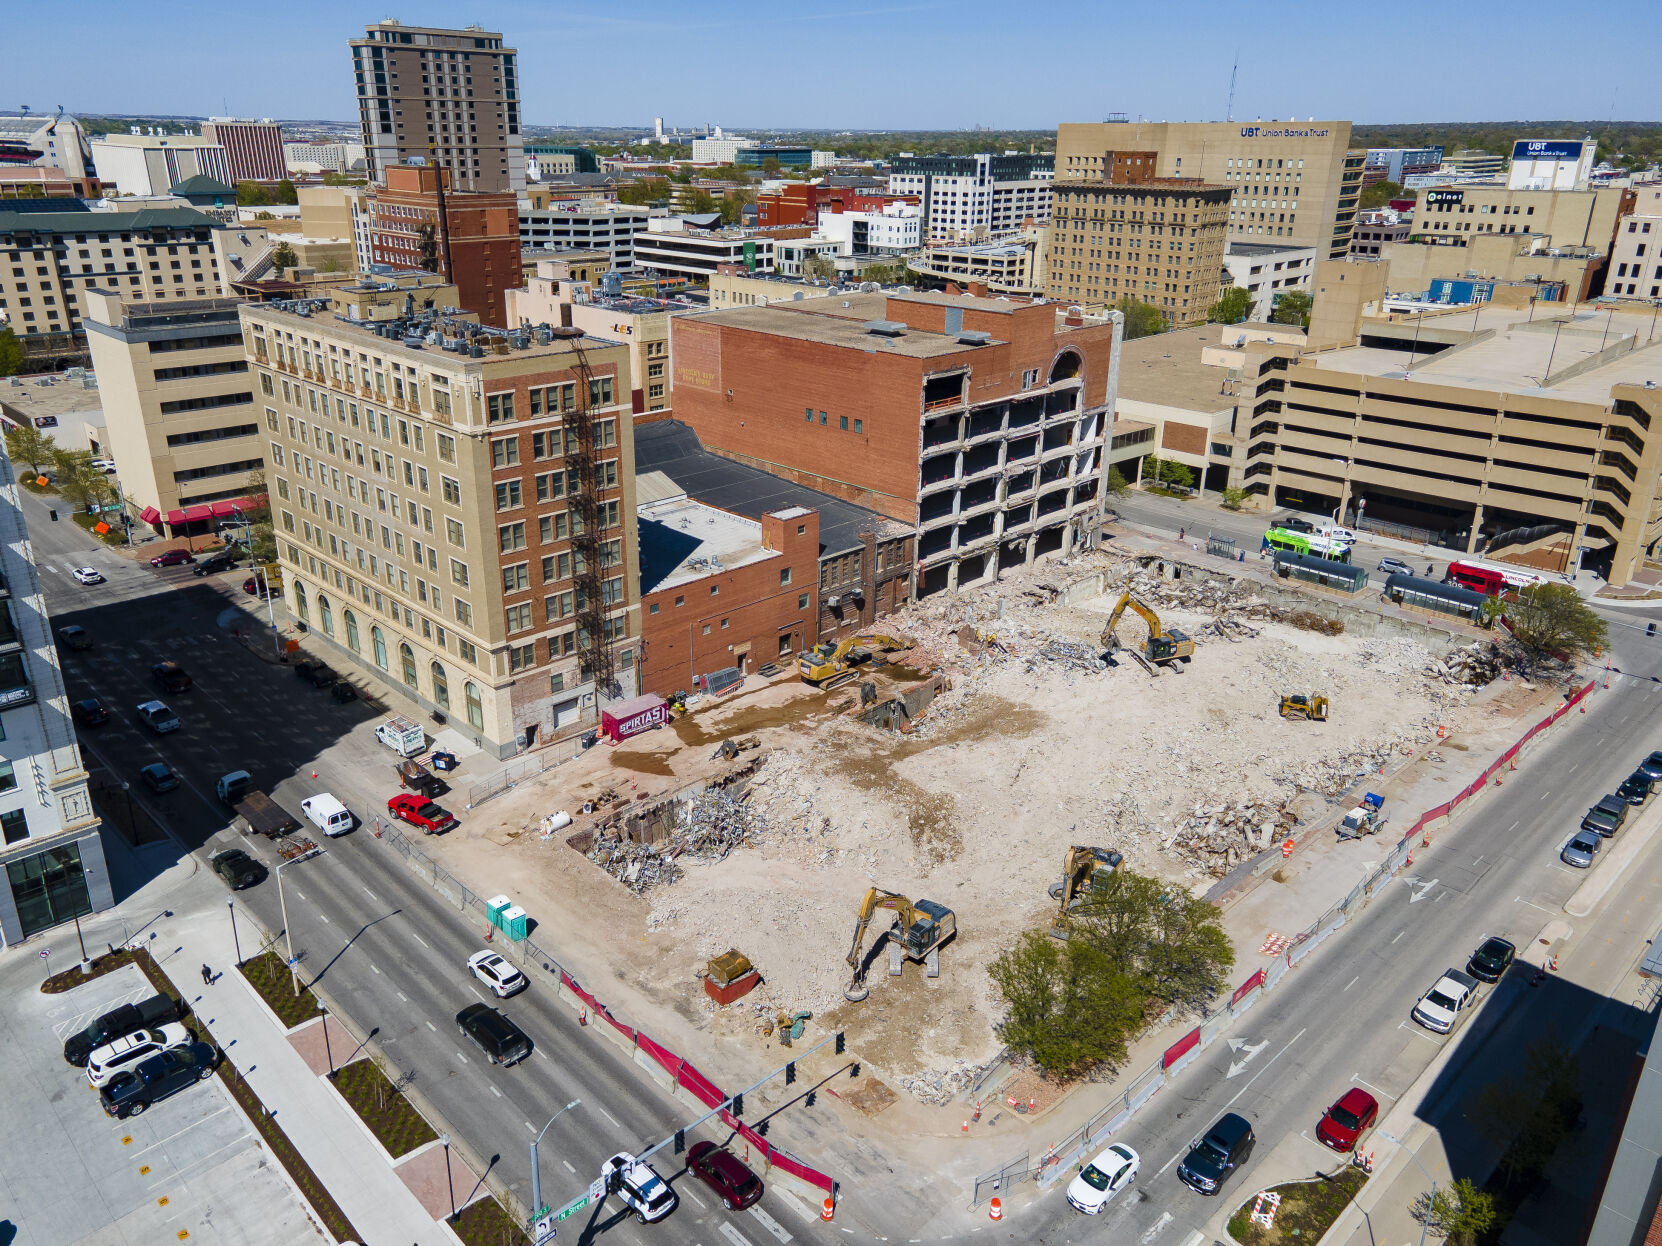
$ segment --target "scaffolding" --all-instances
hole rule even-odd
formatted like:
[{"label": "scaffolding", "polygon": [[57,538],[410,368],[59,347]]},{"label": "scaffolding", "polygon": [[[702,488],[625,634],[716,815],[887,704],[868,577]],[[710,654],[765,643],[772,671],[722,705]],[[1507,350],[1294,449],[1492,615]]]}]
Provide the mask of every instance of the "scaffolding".
[{"label": "scaffolding", "polygon": [[583,678],[594,683],[597,699],[622,695],[615,676],[611,643],[606,633],[601,554],[603,546],[599,521],[598,472],[595,454],[594,379],[582,342],[583,331],[571,326],[553,327],[553,337],[571,344],[577,375],[574,411],[568,416],[577,427],[567,426],[562,434],[567,463],[577,471],[577,488],[567,494],[574,570],[578,652]]}]

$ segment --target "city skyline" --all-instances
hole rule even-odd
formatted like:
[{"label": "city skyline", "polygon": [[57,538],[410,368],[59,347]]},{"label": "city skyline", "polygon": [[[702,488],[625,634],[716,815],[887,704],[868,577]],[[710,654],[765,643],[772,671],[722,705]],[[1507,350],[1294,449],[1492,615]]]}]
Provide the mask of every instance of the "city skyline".
[{"label": "city skyline", "polygon": [[[434,3],[403,4],[393,13],[296,0],[284,25],[272,27],[253,11],[226,12],[199,29],[140,21],[132,7],[96,0],[87,7],[73,80],[48,58],[11,64],[13,102],[49,112],[61,103],[69,113],[271,116],[352,123],[356,114],[347,41],[384,16],[413,25],[484,25],[520,51],[524,119],[527,125],[649,126],[656,115],[683,131],[699,126],[880,130],[997,128],[1040,129],[1120,112],[1152,120],[1225,120],[1234,68],[1233,120],[1305,118],[1373,123],[1479,121],[1534,117],[1630,120],[1662,115],[1662,88],[1653,77],[1613,78],[1596,42],[1557,42],[1550,107],[1533,75],[1498,72],[1506,64],[1534,64],[1540,44],[1531,15],[1550,16],[1544,3],[1516,5],[1504,30],[1466,9],[1442,15],[1440,47],[1470,49],[1475,63],[1497,69],[1476,91],[1474,73],[1427,61],[1422,30],[1408,24],[1368,30],[1367,60],[1377,71],[1359,74],[1354,31],[1312,0],[1292,0],[1275,23],[1232,28],[1239,9],[1209,3],[1178,31],[1156,15],[1040,6],[1033,19],[1012,30],[1006,12],[979,1],[959,6],[936,0],[817,13],[768,13],[725,3],[695,11],[647,0],[626,17],[582,8],[558,14],[522,0],[461,11]],[[1616,28],[1628,10],[1597,0],[1583,13],[1590,28]],[[1224,23],[1218,36],[1198,49],[1172,36],[1214,27],[1207,13]],[[154,67],[190,63],[190,75],[157,75]],[[1077,73],[1067,73],[1068,51],[1084,48]],[[1041,89],[1028,84],[1033,68],[1043,65]],[[731,49],[737,37],[748,50],[736,62]],[[664,67],[654,76],[638,73],[646,63]],[[988,63],[994,30],[998,61]]]}]

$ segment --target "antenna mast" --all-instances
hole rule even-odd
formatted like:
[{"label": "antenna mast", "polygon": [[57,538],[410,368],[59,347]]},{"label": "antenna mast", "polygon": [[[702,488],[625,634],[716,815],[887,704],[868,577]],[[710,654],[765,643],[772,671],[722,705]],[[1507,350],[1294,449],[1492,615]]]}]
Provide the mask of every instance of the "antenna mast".
[{"label": "antenna mast", "polygon": [[1232,122],[1233,102],[1236,86],[1236,78],[1238,69],[1239,53],[1237,48],[1232,66],[1226,111],[1226,122]]}]

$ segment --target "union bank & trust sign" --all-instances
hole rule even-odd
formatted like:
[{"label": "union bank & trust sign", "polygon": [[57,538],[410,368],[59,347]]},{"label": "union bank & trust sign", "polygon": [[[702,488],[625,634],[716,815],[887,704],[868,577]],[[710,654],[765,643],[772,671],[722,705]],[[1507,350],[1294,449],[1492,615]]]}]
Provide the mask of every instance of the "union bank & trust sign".
[{"label": "union bank & trust sign", "polygon": [[1243,138],[1327,138],[1331,130],[1327,127],[1284,127],[1242,126],[1240,133]]}]

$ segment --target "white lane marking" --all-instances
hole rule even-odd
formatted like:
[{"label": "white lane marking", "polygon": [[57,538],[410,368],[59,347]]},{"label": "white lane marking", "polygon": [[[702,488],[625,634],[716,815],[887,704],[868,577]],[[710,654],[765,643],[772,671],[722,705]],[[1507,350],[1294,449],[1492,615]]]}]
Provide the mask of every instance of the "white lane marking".
[{"label": "white lane marking", "polygon": [[693,1190],[687,1189],[685,1193],[689,1200],[693,1202],[700,1210],[707,1210],[706,1204],[703,1201]]},{"label": "white lane marking", "polygon": [[404,996],[402,992],[395,992],[399,997],[402,1002],[409,1003],[408,998]]},{"label": "white lane marking", "polygon": [[1389,942],[1394,945],[1407,932],[1405,931],[1399,931],[1395,937]]},{"label": "white lane marking", "polygon": [[1513,824],[1507,828],[1509,832],[1515,829],[1519,824],[1521,820],[1515,820]]},{"label": "white lane marking", "polygon": [[297,894],[302,901],[307,900],[303,892],[300,892],[296,887]]},{"label": "white lane marking", "polygon": [[373,900],[379,899],[367,886],[361,887],[369,897]]},{"label": "white lane marking", "polygon": [[1306,1033],[1307,1029],[1301,1029],[1286,1045],[1271,1057],[1266,1063],[1242,1089],[1225,1105],[1226,1109],[1232,1106],[1271,1065]]},{"label": "white lane marking", "polygon": [[770,1195],[805,1220],[818,1221],[818,1213],[811,1213],[808,1208],[793,1195],[778,1186],[772,1186],[769,1191]]},{"label": "white lane marking", "polygon": [[1139,1240],[1145,1246],[1153,1240],[1172,1220],[1171,1213],[1162,1213],[1160,1218],[1147,1230],[1143,1233]]},{"label": "white lane marking", "polygon": [[381,975],[381,971],[372,963],[370,963],[370,967],[377,975]]},{"label": "white lane marking", "polygon": [[1205,1234],[1198,1230],[1194,1230],[1184,1240],[1181,1246],[1200,1246],[1205,1240]]},{"label": "white lane marking", "polygon": [[490,1088],[493,1093],[498,1097],[503,1097],[501,1092],[496,1086],[492,1085]]},{"label": "white lane marking", "polygon": [[456,1054],[458,1059],[464,1063],[468,1063],[470,1062],[466,1056],[459,1051],[454,1054]]},{"label": "white lane marking", "polygon": [[428,947],[431,950],[429,945],[417,934],[412,934],[413,938],[424,947]]},{"label": "white lane marking", "polygon": [[570,1162],[562,1159],[562,1162],[569,1172],[575,1174],[576,1170],[570,1163]]},{"label": "white lane marking", "polygon": [[1243,1072],[1249,1063],[1268,1046],[1269,1040],[1262,1040],[1255,1046],[1247,1044],[1245,1040],[1240,1038],[1232,1038],[1228,1040],[1231,1050],[1238,1053],[1244,1050],[1245,1054],[1241,1060],[1230,1062],[1225,1078],[1232,1078]]},{"label": "white lane marking", "polygon": [[1380,1088],[1371,1084],[1360,1078],[1353,1075],[1353,1082],[1389,1099],[1395,1100],[1397,1096],[1391,1095]]},{"label": "white lane marking", "polygon": [[326,924],[332,924],[329,919],[327,915],[320,913],[318,915],[322,921]]},{"label": "white lane marking", "polygon": [[534,1134],[537,1132],[535,1126],[529,1121],[525,1121],[524,1123],[527,1129]]},{"label": "white lane marking", "polygon": [[1342,990],[1347,991],[1353,987],[1359,979],[1359,975],[1356,975]]},{"label": "white lane marking", "polygon": [[431,1021],[427,1021],[426,1023],[429,1029],[433,1031],[433,1032],[437,1032],[436,1027]]},{"label": "white lane marking", "polygon": [[1555,911],[1526,900],[1521,897],[1515,897],[1515,902],[1522,903],[1538,909],[1549,914]]},{"label": "white lane marking", "polygon": [[1572,773],[1578,768],[1580,762],[1576,762],[1569,767],[1569,772]]},{"label": "white lane marking", "polygon": [[1441,1046],[1441,1042],[1427,1034],[1423,1033],[1417,1025],[1412,1025],[1407,1022],[1399,1022],[1399,1029],[1406,1029],[1412,1034],[1437,1046]]},{"label": "white lane marking", "polygon": [[621,1124],[602,1106],[596,1104],[597,1109],[612,1123],[614,1127],[621,1128]]},{"label": "white lane marking", "polygon": [[793,1235],[759,1205],[754,1205],[748,1209],[749,1214],[768,1232],[782,1244],[790,1242]]},{"label": "white lane marking", "polygon": [[735,1246],[752,1246],[748,1239],[729,1223],[724,1221],[719,1226],[719,1233]]},{"label": "white lane marking", "polygon": [[203,1123],[231,1110],[231,1106],[227,1105],[196,1122],[147,1146],[135,1154],[142,1155],[173,1140],[197,1125]]}]

